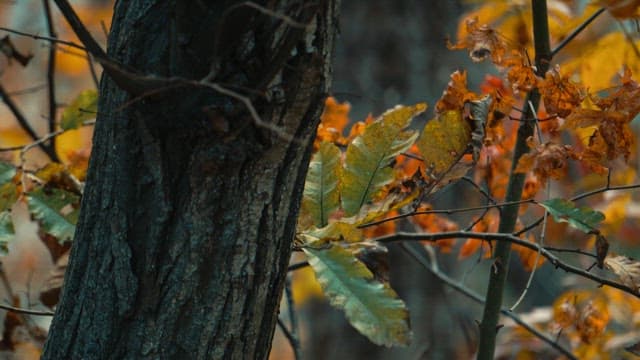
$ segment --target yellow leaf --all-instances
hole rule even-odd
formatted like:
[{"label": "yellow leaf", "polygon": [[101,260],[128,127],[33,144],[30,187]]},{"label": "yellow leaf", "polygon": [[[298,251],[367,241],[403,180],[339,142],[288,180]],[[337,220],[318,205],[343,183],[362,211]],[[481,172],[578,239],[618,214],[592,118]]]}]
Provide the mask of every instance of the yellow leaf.
[{"label": "yellow leaf", "polygon": [[414,117],[426,110],[426,104],[422,103],[412,106],[399,106],[386,112],[378,119],[367,126],[362,134],[356,137],[347,148],[344,167],[341,178],[342,184],[342,205],[346,216],[357,214],[361,207],[371,201],[383,187],[393,181],[393,172],[390,166],[397,155],[406,150],[411,146],[417,137],[417,133],[410,131],[403,131]]},{"label": "yellow leaf", "polygon": [[[581,50],[579,56],[573,56],[572,59],[563,64],[563,72],[578,74],[581,82],[588,85],[591,91],[599,91],[611,87],[614,79],[623,66],[627,65],[633,73],[640,73],[640,59],[636,55],[632,46],[626,39],[623,33],[619,32],[612,32],[591,43],[585,45]],[[636,41],[635,46],[640,48],[640,41]]]},{"label": "yellow leaf", "polygon": [[442,113],[436,118],[427,123],[420,138],[417,143],[420,151],[423,157],[426,168],[430,170],[432,175],[436,176],[450,170],[461,158],[465,152],[471,140],[471,128],[469,124],[462,116],[461,111],[453,110]]},{"label": "yellow leaf", "polygon": [[314,224],[319,227],[323,227],[327,225],[331,213],[338,209],[340,200],[338,184],[341,165],[340,159],[341,153],[338,147],[328,142],[322,142],[318,151],[313,157],[310,163],[304,190],[303,202],[303,206],[310,214],[313,218]]}]

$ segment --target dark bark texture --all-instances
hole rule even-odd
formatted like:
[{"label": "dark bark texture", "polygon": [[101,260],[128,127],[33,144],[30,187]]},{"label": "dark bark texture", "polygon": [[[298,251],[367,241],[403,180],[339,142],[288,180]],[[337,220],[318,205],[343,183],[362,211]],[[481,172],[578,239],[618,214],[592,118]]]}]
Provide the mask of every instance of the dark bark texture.
[{"label": "dark bark texture", "polygon": [[[116,86],[107,76],[103,78],[91,161],[80,216],[62,296],[44,351],[43,359],[263,359],[268,356],[291,249],[302,190],[313,138],[330,80],[329,60],[335,34],[338,0],[298,1],[276,0],[255,2],[271,10],[272,14],[236,1],[133,0],[116,2],[107,54],[142,73],[198,80],[208,76],[216,83],[251,99],[262,121],[282,130],[259,126],[242,102],[205,87],[185,86],[165,89],[134,98]],[[294,20],[282,19],[282,13]]]}]

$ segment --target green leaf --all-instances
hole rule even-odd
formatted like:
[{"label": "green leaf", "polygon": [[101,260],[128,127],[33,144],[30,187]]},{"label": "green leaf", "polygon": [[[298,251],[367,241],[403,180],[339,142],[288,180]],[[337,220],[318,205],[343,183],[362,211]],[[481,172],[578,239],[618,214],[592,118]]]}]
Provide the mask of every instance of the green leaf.
[{"label": "green leaf", "polygon": [[324,249],[307,247],[303,248],[322,288],[332,305],[344,311],[349,322],[361,333],[366,336],[375,344],[388,346],[399,345],[409,345],[411,338],[411,333],[408,322],[408,311],[404,303],[389,286],[376,280],[370,270],[352,254],[340,246],[332,246]]},{"label": "green leaf", "polygon": [[444,112],[427,123],[420,138],[417,143],[417,145],[423,157],[425,165],[434,177],[452,169],[455,164],[459,161],[466,150],[472,138],[471,136],[472,132],[470,125],[462,116],[461,112],[456,110]]},{"label": "green leaf", "polygon": [[15,235],[14,227],[12,222],[11,213],[8,211],[2,211],[0,214],[0,253],[6,254],[8,250],[8,243],[14,239]]},{"label": "green leaf", "polygon": [[571,226],[586,233],[596,230],[600,222],[602,222],[605,218],[604,214],[587,207],[576,208],[574,203],[567,200],[556,198],[539,203],[543,207],[552,215],[557,222],[566,222]]},{"label": "green leaf", "polygon": [[366,127],[363,134],[355,138],[347,148],[344,167],[341,180],[341,190],[342,204],[346,216],[357,214],[360,208],[373,199],[376,194],[387,184],[393,181],[393,171],[390,165],[396,156],[410,147],[417,137],[417,133],[412,131],[403,131],[413,118],[426,110],[426,104],[422,103],[412,106],[400,106],[388,111],[377,120]]},{"label": "green leaf", "polygon": [[331,213],[338,209],[340,202],[340,197],[338,185],[341,166],[340,159],[341,153],[339,148],[333,144],[328,142],[323,142],[316,153],[313,157],[310,163],[305,184],[303,202],[305,208],[312,216],[314,223],[317,227],[325,227],[328,223],[328,218]]},{"label": "green leaf", "polygon": [[95,118],[97,111],[98,92],[95,90],[83,90],[63,112],[60,126],[64,130],[75,129],[81,126],[84,121]]},{"label": "green leaf", "polygon": [[59,189],[47,189],[39,188],[31,192],[27,195],[28,207],[33,217],[38,220],[43,231],[57,238],[60,243],[72,240],[78,217],[78,212],[79,197],[72,193]]},{"label": "green leaf", "polygon": [[10,182],[0,185],[0,211],[4,211],[10,209],[17,200],[18,198],[18,191],[16,186],[14,182]]},{"label": "green leaf", "polygon": [[0,162],[0,185],[4,185],[12,180],[16,173],[16,167],[8,163],[1,161]]}]

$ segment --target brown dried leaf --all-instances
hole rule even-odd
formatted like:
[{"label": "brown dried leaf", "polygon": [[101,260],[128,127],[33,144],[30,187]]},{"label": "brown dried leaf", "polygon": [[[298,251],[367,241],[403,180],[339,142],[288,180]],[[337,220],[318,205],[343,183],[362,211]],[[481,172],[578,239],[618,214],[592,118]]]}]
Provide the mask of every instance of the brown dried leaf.
[{"label": "brown dried leaf", "polygon": [[556,114],[561,117],[566,117],[580,105],[584,97],[584,90],[576,84],[570,81],[568,75],[562,75],[557,65],[555,68],[547,72],[543,81],[539,82],[538,87],[543,98],[546,110],[550,114]]},{"label": "brown dried leaf", "polygon": [[464,39],[460,39],[456,44],[447,43],[448,48],[452,50],[457,49],[465,49],[469,50],[469,57],[475,62],[481,62],[490,57],[493,62],[498,65],[502,64],[507,50],[507,44],[497,31],[486,24],[478,25],[478,17],[466,18],[466,26],[467,34]]},{"label": "brown dried leaf", "polygon": [[637,292],[640,290],[640,262],[628,257],[619,255],[617,256],[607,256],[604,260],[604,267],[617,275],[622,283]]},{"label": "brown dried leaf", "polygon": [[608,254],[609,246],[609,244],[607,240],[603,235],[599,234],[597,234],[595,248],[596,250],[597,264],[600,269],[602,269],[604,265],[604,262]]}]

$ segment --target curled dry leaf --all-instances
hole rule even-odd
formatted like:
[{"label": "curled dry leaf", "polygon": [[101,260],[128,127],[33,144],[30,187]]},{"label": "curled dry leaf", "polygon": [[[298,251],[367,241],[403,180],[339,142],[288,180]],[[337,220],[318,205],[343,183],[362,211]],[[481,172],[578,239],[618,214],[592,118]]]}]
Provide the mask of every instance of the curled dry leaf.
[{"label": "curled dry leaf", "polygon": [[467,34],[463,39],[459,39],[458,43],[455,44],[447,43],[448,48],[452,50],[461,49],[465,49],[469,50],[469,57],[475,62],[480,62],[489,57],[496,65],[501,65],[504,59],[507,49],[506,41],[502,38],[498,32],[487,24],[479,25],[477,17],[465,19]]},{"label": "curled dry leaf", "polygon": [[622,283],[637,292],[640,290],[640,262],[626,256],[614,255],[609,255],[604,260],[604,267],[617,275]]},{"label": "curled dry leaf", "polygon": [[595,245],[597,262],[598,267],[601,269],[604,267],[604,262],[608,254],[609,244],[606,238],[600,234],[596,234],[596,241]]},{"label": "curled dry leaf", "polygon": [[560,73],[559,65],[547,72],[543,81],[539,82],[538,86],[544,101],[546,111],[550,114],[556,114],[561,117],[566,117],[571,114],[573,110],[579,106],[583,99],[583,89],[576,84],[570,81],[568,75],[564,75]]},{"label": "curled dry leaf", "polygon": [[456,71],[450,75],[451,79],[448,84],[441,97],[435,105],[436,113],[441,113],[452,110],[460,111],[466,102],[474,100],[478,98],[476,94],[468,90],[467,85],[467,75],[466,71]]},{"label": "curled dry leaf", "polygon": [[567,159],[575,156],[570,145],[562,145],[549,142],[541,144],[532,137],[528,137],[527,143],[532,150],[521,157],[515,170],[516,173],[524,173],[532,170],[542,183],[545,183],[547,178],[560,179],[565,175],[567,166]]}]

